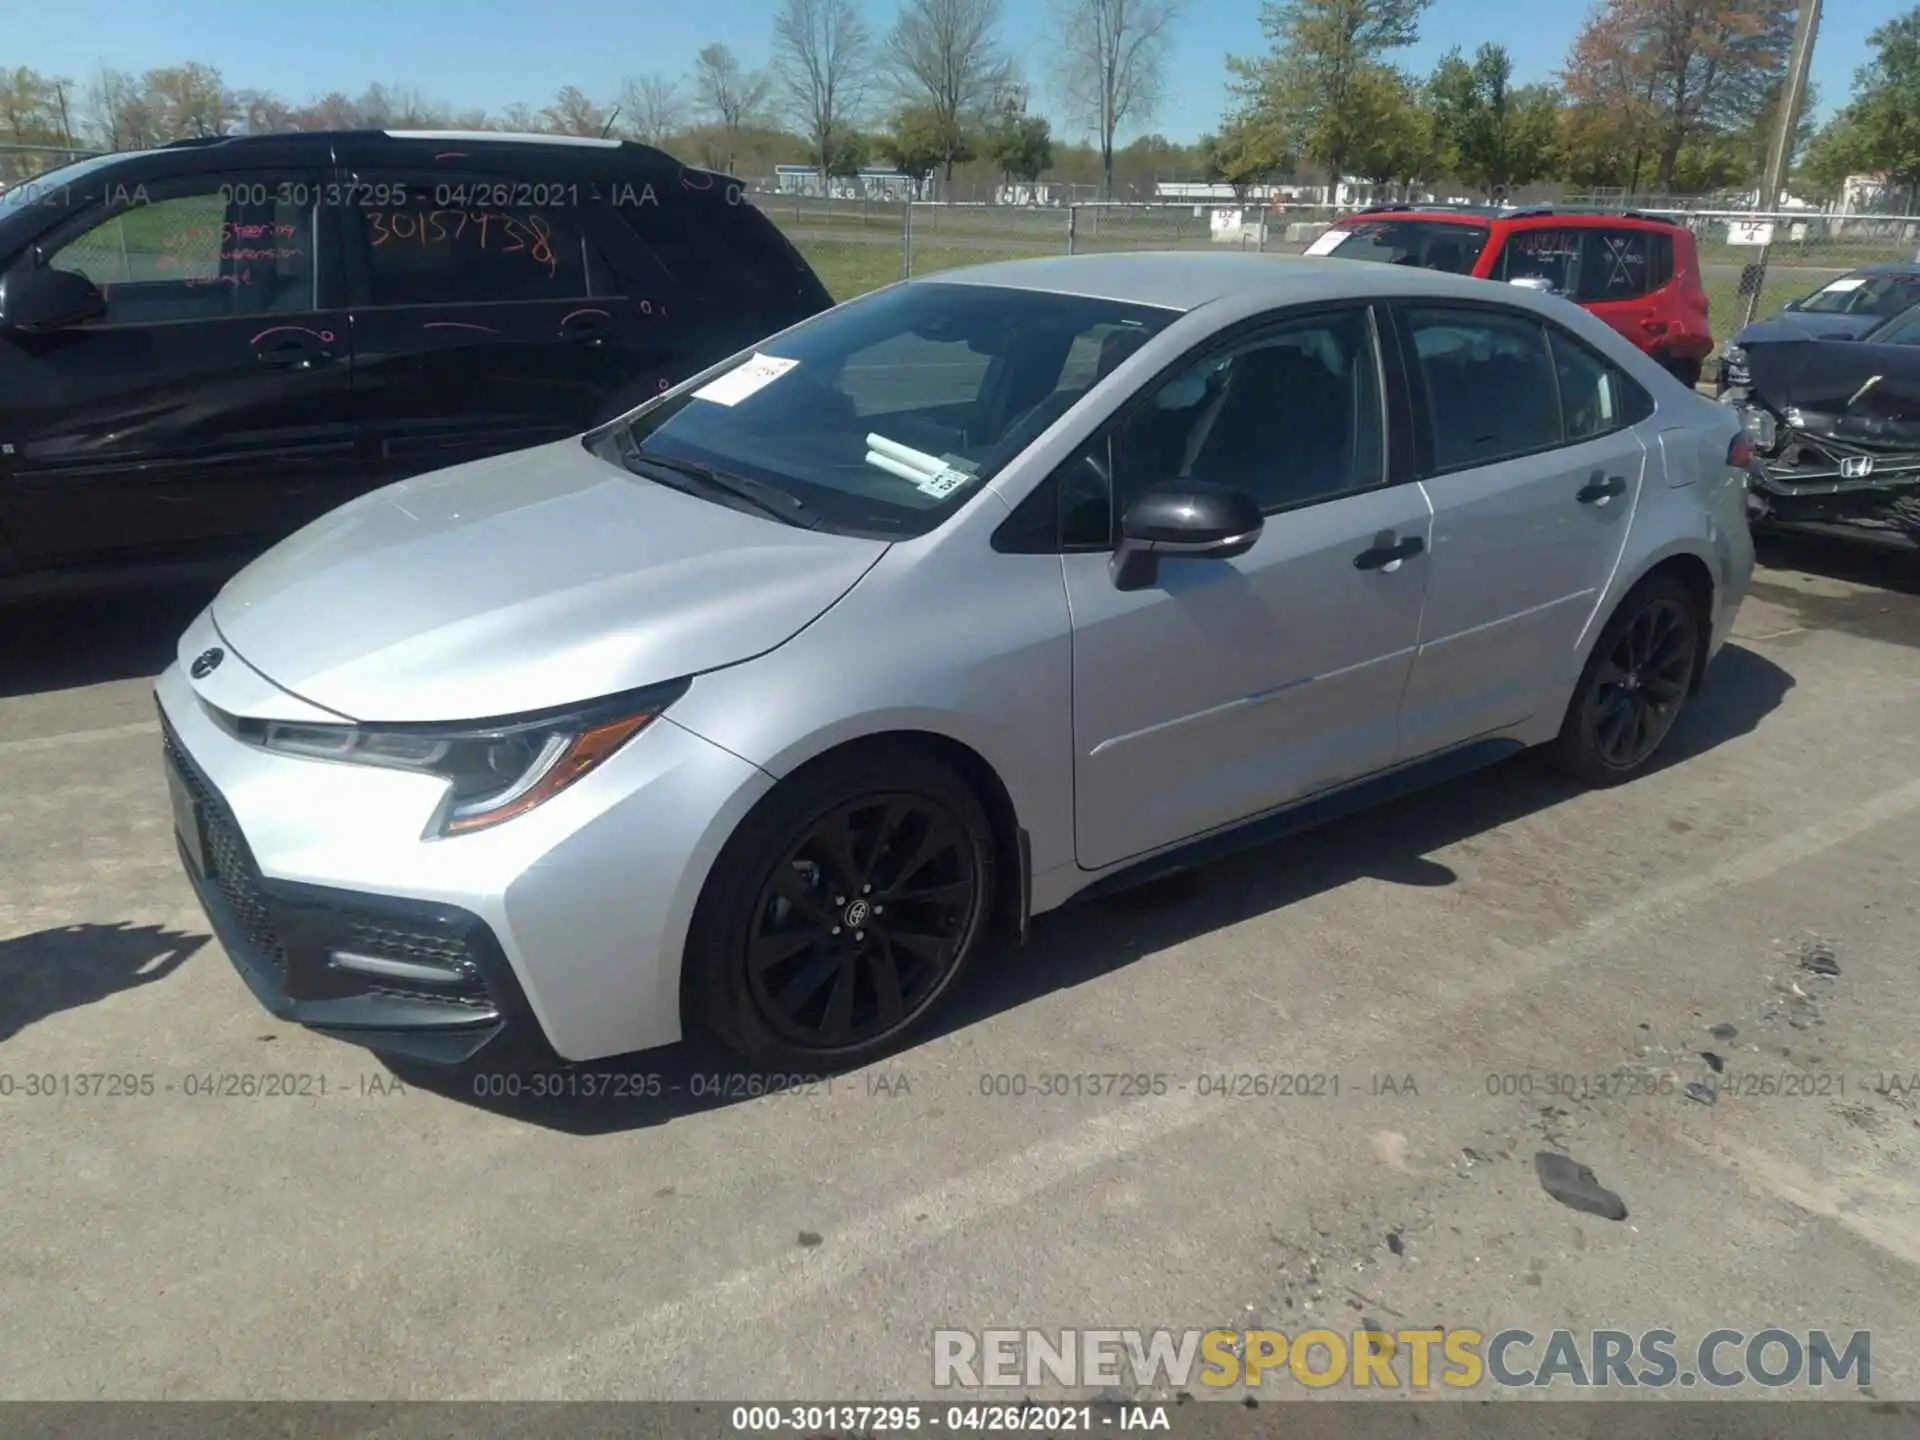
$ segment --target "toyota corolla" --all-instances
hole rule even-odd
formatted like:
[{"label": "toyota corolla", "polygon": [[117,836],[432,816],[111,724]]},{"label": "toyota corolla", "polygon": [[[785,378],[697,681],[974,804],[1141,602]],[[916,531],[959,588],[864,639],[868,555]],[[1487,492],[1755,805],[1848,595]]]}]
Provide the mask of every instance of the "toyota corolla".
[{"label": "toyota corolla", "polygon": [[810,1071],[860,1062],[899,1044],[998,933],[1021,938],[1033,916],[1534,746],[1588,783],[1615,784],[1647,771],[1728,632],[1753,565],[1743,486],[1752,453],[1735,412],[1696,395],[1599,320],[1548,296],[1422,270],[1267,257],[1134,254],[1008,262],[916,280],[869,295],[772,337],[588,435],[414,478],[346,504],[277,547],[228,584],[192,626],[157,688],[181,857],[220,939],[257,997],[276,1014],[387,1053],[452,1063],[516,1042],[575,1063],[668,1043],[700,1024],[756,1065]]}]

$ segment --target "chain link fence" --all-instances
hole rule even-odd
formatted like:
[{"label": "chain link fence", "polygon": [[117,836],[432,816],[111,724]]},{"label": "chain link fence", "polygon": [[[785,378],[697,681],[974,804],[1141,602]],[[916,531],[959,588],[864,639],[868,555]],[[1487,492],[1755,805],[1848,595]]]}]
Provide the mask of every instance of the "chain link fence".
[{"label": "chain link fence", "polygon": [[[1213,251],[1228,248],[1280,255],[1300,253],[1333,222],[1353,209],[1294,202],[1277,205],[1249,202],[1153,203],[1094,202],[1024,205],[841,198],[758,192],[752,198],[811,258],[837,296],[843,297],[906,275],[1020,256],[1154,249]],[[1920,215],[1714,209],[1672,204],[1634,212],[1673,221],[1693,231],[1716,332],[1723,338],[1756,314],[1766,314],[1858,267],[1879,263],[1920,261]]]}]

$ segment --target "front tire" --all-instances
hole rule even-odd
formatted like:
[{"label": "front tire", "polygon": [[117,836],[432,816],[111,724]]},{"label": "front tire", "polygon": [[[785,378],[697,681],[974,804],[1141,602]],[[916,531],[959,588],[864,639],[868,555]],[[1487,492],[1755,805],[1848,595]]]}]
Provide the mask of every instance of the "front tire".
[{"label": "front tire", "polygon": [[1610,786],[1627,782],[1645,771],[1672,730],[1686,702],[1705,636],[1698,605],[1688,588],[1669,575],[1650,576],[1625,597],[1601,634],[1572,697],[1560,733],[1545,752],[1555,767],[1591,786]]},{"label": "front tire", "polygon": [[784,781],[751,813],[722,851],[702,898],[687,952],[695,1017],[730,1049],[760,1068],[813,1074],[857,1066],[890,1051],[944,998],[980,948],[993,913],[994,839],[986,811],[967,784],[948,767],[914,749],[898,748],[833,757]]}]

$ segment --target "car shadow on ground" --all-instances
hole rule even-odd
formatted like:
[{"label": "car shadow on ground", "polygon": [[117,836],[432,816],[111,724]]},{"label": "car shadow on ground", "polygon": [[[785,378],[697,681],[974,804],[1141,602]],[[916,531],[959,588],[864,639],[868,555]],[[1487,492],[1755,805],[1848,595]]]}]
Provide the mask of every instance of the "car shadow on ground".
[{"label": "car shadow on ground", "polygon": [[179,637],[218,589],[212,584],[181,584],[161,589],[78,599],[42,600],[9,608],[0,627],[0,699],[157,675],[174,657]]},{"label": "car shadow on ground", "polygon": [[87,923],[45,930],[0,941],[0,1045],[7,1042],[38,1021],[165,978],[208,943],[208,935],[119,922],[111,925]]},{"label": "car shadow on ground", "polygon": [[1885,545],[1847,542],[1841,538],[1781,531],[1755,533],[1756,559],[1769,569],[1792,570],[1904,595],[1920,595],[1920,548],[1896,548]]},{"label": "car shadow on ground", "polygon": [[[1038,919],[1026,947],[1000,946],[978,958],[973,971],[915,1038],[919,1042],[967,1027],[1056,991],[1088,983],[1151,954],[1364,878],[1422,887],[1445,887],[1458,877],[1431,853],[1565,801],[1581,792],[1578,786],[1523,755],[1496,767],[1325,826],[1105,900],[1067,907]],[[703,1036],[677,1045],[557,1072],[530,1061],[524,1071],[489,1069],[445,1072],[388,1062],[406,1083],[512,1118],[572,1134],[596,1135],[652,1126],[761,1096],[777,1085],[805,1095],[808,1086],[744,1075],[740,1063]],[[1658,766],[1634,784],[1655,787],[1659,772],[1754,730],[1795,684],[1789,672],[1754,651],[1729,644],[1716,659],[1702,693],[1689,705]],[[834,1088],[861,1084],[844,1078]]]}]

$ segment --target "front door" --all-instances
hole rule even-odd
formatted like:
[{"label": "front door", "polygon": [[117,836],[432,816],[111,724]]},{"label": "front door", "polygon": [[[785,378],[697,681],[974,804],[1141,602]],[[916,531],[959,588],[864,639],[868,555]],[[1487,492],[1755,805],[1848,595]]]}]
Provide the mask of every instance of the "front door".
[{"label": "front door", "polygon": [[66,269],[92,280],[106,299],[105,316],[87,324],[40,336],[0,335],[0,523],[30,567],[128,560],[185,559],[273,540],[291,527],[283,502],[288,491],[352,467],[348,319],[337,295],[327,296],[315,263],[317,174],[234,170],[120,193],[75,215],[11,265]]},{"label": "front door", "polygon": [[364,170],[351,176],[354,193],[368,197],[348,252],[355,283],[353,393],[370,485],[579,433],[594,423],[616,396],[638,404],[634,385],[665,390],[691,367],[681,352],[690,316],[671,316],[670,282],[655,266],[652,275],[617,272],[606,254],[636,247],[632,237],[607,228],[620,224],[579,184],[540,184],[452,171],[429,174]]},{"label": "front door", "polygon": [[1389,766],[1398,749],[1397,714],[1417,638],[1427,568],[1423,553],[1375,564],[1382,539],[1425,547],[1431,515],[1417,484],[1390,484],[1383,370],[1372,311],[1356,306],[1271,322],[1195,358],[1133,408],[1103,444],[1120,511],[1148,485],[1185,478],[1236,486],[1256,496],[1267,519],[1254,549],[1234,560],[1162,560],[1156,584],[1131,592],[1114,588],[1106,553],[1073,553],[1063,558],[1072,617],[1077,856],[1086,869],[1109,866]]},{"label": "front door", "polygon": [[1647,449],[1633,427],[1653,409],[1643,391],[1580,341],[1526,312],[1491,306],[1410,306],[1400,313],[1424,434],[1421,482],[1434,510],[1426,612],[1402,718],[1406,759],[1492,733],[1526,719],[1577,670],[1581,642],[1618,565],[1641,488]]}]

